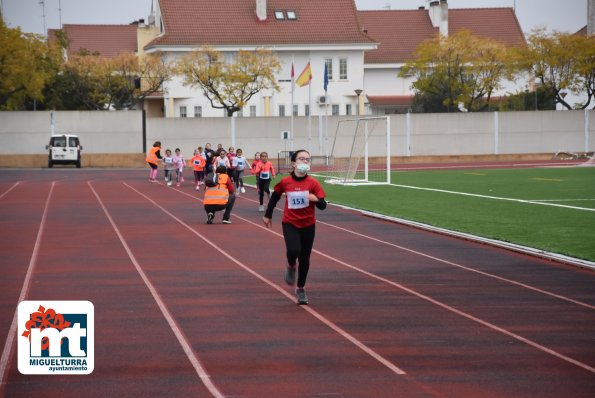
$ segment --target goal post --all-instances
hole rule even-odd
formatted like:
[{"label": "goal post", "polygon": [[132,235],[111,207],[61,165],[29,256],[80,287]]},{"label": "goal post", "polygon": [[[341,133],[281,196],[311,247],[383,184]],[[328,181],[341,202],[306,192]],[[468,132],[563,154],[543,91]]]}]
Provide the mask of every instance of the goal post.
[{"label": "goal post", "polygon": [[329,164],[324,171],[317,173],[323,175],[325,183],[343,185],[383,185],[391,183],[390,120],[389,116],[363,117],[339,120],[334,135],[329,160]]}]

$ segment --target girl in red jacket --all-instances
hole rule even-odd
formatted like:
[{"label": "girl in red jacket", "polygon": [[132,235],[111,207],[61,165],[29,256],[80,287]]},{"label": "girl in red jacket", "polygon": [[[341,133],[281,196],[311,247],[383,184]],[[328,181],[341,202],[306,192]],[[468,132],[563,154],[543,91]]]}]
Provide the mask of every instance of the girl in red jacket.
[{"label": "girl in red jacket", "polygon": [[315,207],[321,210],[326,209],[325,193],[320,183],[312,177],[308,176],[311,158],[309,153],[305,150],[298,150],[290,157],[293,171],[290,175],[284,178],[275,186],[262,221],[266,227],[271,227],[273,210],[284,192],[286,196],[286,200],[283,213],[282,228],[286,247],[287,265],[285,272],[285,282],[293,287],[295,281],[296,267],[298,272],[296,295],[298,304],[303,305],[308,304],[308,299],[304,288],[310,265],[310,257],[315,235]]}]

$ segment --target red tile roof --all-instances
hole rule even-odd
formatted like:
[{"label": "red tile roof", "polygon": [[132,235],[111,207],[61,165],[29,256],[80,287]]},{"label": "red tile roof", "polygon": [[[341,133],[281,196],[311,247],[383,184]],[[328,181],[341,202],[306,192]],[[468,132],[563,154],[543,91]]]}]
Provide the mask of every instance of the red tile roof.
[{"label": "red tile roof", "polygon": [[[137,25],[83,25],[65,24],[62,29],[66,32],[69,42],[68,53],[75,53],[82,49],[84,49],[92,53],[96,52],[105,57],[113,57],[119,54],[129,52],[135,53],[137,50]],[[56,30],[51,29],[48,36],[51,40],[55,40],[55,34]]]},{"label": "red tile roof", "polygon": [[[362,29],[367,30],[369,36],[379,42],[378,49],[365,52],[365,63],[400,63],[412,59],[416,47],[423,41],[431,38],[438,34],[439,29],[432,26],[428,10],[393,10],[371,11],[359,11],[358,15],[361,21]],[[448,9],[449,33],[456,33],[466,29],[477,35],[498,40],[509,46],[520,45],[524,43],[524,37],[520,25],[512,8],[474,8],[470,9]]]},{"label": "red tile roof", "polygon": [[[146,48],[158,45],[180,45],[184,46],[219,45],[256,45],[260,46],[280,44],[314,44],[359,43],[371,44],[375,42],[360,31],[354,0],[267,0],[267,20],[258,21],[256,14],[256,0],[159,0],[164,21],[165,35],[154,40]],[[274,14],[277,11],[294,10],[297,16],[297,20],[276,20]]]}]

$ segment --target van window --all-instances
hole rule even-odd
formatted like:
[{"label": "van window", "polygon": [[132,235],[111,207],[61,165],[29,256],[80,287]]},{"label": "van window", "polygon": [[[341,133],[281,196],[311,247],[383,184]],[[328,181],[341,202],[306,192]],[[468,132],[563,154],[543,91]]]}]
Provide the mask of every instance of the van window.
[{"label": "van window", "polygon": [[50,145],[54,147],[66,147],[66,137],[52,137],[50,141]]},{"label": "van window", "polygon": [[77,147],[79,145],[79,141],[78,138],[74,137],[70,137],[69,140],[69,146],[72,147]]}]

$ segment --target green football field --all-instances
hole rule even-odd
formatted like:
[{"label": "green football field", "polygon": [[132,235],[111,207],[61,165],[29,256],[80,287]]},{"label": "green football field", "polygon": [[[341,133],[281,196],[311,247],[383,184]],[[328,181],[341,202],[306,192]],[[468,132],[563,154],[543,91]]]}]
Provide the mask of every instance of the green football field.
[{"label": "green football field", "polygon": [[538,168],[411,171],[393,172],[391,178],[392,186],[341,186],[324,184],[330,202],[448,229],[499,240],[588,260],[595,261],[595,167],[544,167]]},{"label": "green football field", "polygon": [[329,202],[456,231],[517,244],[595,262],[595,167],[541,167],[536,168],[434,170],[393,172],[391,176],[392,185],[358,186],[324,185]]}]

